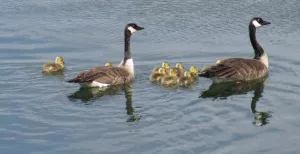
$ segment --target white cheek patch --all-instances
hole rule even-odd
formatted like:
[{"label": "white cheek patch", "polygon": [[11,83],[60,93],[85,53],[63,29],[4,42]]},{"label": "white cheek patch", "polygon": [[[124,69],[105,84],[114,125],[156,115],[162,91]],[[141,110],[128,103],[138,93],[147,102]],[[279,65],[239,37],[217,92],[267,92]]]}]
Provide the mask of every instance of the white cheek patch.
[{"label": "white cheek patch", "polygon": [[263,26],[260,24],[255,20],[251,22],[253,23],[252,24],[257,28]]},{"label": "white cheek patch", "polygon": [[137,31],[137,30],[130,26],[127,28],[131,33],[133,33]]}]

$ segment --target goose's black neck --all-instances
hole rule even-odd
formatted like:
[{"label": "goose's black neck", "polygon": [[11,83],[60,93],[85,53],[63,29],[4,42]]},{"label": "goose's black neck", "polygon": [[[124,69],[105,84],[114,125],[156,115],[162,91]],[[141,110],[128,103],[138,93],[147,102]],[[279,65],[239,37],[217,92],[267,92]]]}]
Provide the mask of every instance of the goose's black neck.
[{"label": "goose's black neck", "polygon": [[264,50],[263,49],[259,44],[256,39],[256,27],[252,24],[250,22],[249,27],[249,35],[251,43],[255,53],[254,59],[260,59],[260,57],[264,54]]},{"label": "goose's black neck", "polygon": [[124,44],[125,42],[125,46],[124,50],[125,48],[124,55],[124,59],[123,61],[125,65],[125,62],[129,59],[131,59],[131,57],[130,44],[131,32],[128,30],[126,28],[124,34],[125,32],[125,40]]}]

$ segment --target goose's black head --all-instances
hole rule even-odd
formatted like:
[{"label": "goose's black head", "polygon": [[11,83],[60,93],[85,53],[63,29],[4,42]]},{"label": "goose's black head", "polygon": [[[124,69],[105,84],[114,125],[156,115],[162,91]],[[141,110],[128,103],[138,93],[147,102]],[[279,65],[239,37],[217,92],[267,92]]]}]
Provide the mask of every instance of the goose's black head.
[{"label": "goose's black head", "polygon": [[132,23],[130,23],[126,25],[125,29],[125,33],[132,34],[137,31],[142,30],[145,28],[137,25],[138,24]]},{"label": "goose's black head", "polygon": [[250,25],[252,25],[256,27],[257,28],[262,26],[265,25],[272,24],[270,22],[266,21],[259,17],[255,17],[250,21]]}]

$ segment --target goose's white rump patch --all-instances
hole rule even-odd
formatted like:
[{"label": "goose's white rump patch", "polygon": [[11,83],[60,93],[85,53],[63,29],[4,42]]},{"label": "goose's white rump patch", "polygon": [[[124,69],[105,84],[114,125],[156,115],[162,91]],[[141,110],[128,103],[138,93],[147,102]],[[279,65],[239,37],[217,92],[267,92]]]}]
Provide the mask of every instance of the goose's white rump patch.
[{"label": "goose's white rump patch", "polygon": [[110,84],[101,83],[93,81],[91,84],[92,87],[106,87],[110,85]]},{"label": "goose's white rump patch", "polygon": [[102,88],[103,87],[107,87],[111,85],[109,84],[101,83],[93,81],[92,83],[83,83],[82,86],[85,87],[98,87]]}]

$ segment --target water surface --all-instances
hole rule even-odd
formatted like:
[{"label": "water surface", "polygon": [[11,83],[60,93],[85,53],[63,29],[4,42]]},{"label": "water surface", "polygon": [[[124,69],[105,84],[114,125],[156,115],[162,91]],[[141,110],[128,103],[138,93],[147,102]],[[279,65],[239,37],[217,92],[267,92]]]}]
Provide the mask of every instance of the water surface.
[{"label": "water surface", "polygon": [[[0,12],[0,86],[0,119],[1,131],[0,146],[2,153],[156,153],[299,153],[300,134],[299,130],[300,106],[299,102],[300,50],[299,10],[300,4],[297,0],[283,1],[258,0],[252,1],[199,1],[195,0],[181,1],[143,1],[132,0],[120,2],[115,0],[107,1],[87,1],[83,0],[67,1],[50,0],[42,1],[31,0],[27,1],[1,1]],[[253,57],[253,52],[248,36],[248,23],[253,16],[260,16],[273,23],[257,30],[258,40],[269,55],[270,67],[270,75],[266,81],[243,85],[215,85],[208,79],[200,78],[197,86],[190,88],[165,88],[147,81],[151,69],[166,60],[173,65],[177,62],[183,62],[187,68],[193,65],[200,67],[214,62],[219,59],[233,57]],[[101,93],[95,89],[80,89],[78,85],[64,82],[81,71],[96,66],[103,65],[108,61],[118,65],[123,55],[123,27],[130,22],[135,22],[146,28],[132,35],[132,52],[135,63],[136,79],[131,85],[124,87],[117,87]],[[44,62],[51,61],[58,55],[65,57],[66,69],[63,74],[52,76],[42,75],[40,68]]]}]

